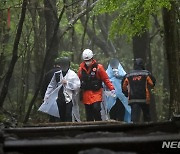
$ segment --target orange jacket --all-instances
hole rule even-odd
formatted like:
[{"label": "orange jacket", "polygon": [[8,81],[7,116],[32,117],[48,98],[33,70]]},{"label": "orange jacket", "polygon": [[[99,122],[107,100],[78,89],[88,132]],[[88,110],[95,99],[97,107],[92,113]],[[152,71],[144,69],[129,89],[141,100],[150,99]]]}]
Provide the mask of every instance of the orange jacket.
[{"label": "orange jacket", "polygon": [[[102,94],[103,90],[102,88],[96,91],[91,90],[87,90],[83,91],[82,96],[82,102],[85,104],[92,104],[96,102],[102,102]],[[99,64],[97,66],[97,70],[96,77],[104,82],[106,86],[107,86],[109,90],[113,90],[114,88],[110,80],[109,79],[107,74],[105,70],[104,69],[103,65]],[[92,68],[92,65],[96,63],[96,59],[95,61],[94,58],[92,63],[88,68],[88,70],[86,69],[85,64],[84,62],[81,63],[79,68],[78,75],[81,81],[82,74],[82,70],[85,70],[87,74],[89,74]]]}]

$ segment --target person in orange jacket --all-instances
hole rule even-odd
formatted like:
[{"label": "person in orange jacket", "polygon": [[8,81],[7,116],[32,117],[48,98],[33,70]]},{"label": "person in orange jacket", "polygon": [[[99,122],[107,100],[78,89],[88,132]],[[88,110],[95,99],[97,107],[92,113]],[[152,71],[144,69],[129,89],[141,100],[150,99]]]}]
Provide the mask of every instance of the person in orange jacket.
[{"label": "person in orange jacket", "polygon": [[87,121],[100,121],[102,120],[101,115],[101,106],[103,94],[102,82],[104,82],[104,83],[111,92],[113,96],[115,93],[114,87],[109,79],[107,74],[103,66],[103,65],[97,63],[95,59],[92,57],[94,56],[92,51],[89,49],[85,49],[82,54],[82,57],[84,61],[81,63],[79,68],[78,75],[80,79],[81,83],[82,101],[85,106],[86,116]]},{"label": "person in orange jacket", "polygon": [[139,122],[140,118],[140,112],[142,109],[143,113],[143,117],[145,122],[147,122],[151,121],[150,110],[150,105],[149,107],[150,99],[150,93],[149,89],[154,87],[156,82],[156,80],[152,74],[149,71],[145,70],[144,63],[142,59],[141,58],[137,58],[134,62],[134,70],[126,74],[122,82],[122,86],[123,86],[122,90],[125,95],[128,96],[128,100],[129,104],[131,107],[131,118],[132,122]]}]

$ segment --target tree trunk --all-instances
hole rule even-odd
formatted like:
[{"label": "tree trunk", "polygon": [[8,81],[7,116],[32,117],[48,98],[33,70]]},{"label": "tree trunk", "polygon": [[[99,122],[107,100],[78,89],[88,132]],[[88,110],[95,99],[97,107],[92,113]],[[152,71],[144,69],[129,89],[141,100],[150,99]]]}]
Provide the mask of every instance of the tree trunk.
[{"label": "tree trunk", "polygon": [[[34,58],[35,72],[35,87],[36,87],[38,80],[40,76],[39,72],[41,71],[43,61],[45,46],[45,40],[44,36],[45,32],[45,26],[44,13],[43,9],[38,9],[36,8],[40,7],[39,2],[37,0],[33,0],[29,3],[28,8],[28,9],[31,15],[33,27],[34,35],[34,55],[33,53]],[[39,18],[38,16],[39,14]]]},{"label": "tree trunk", "polygon": [[164,60],[164,64],[163,68],[164,66],[163,77],[163,95],[164,93],[163,102],[163,106],[164,116],[165,120],[167,120],[169,115],[168,116],[169,112],[168,114],[169,110],[168,112],[169,100],[169,95],[168,94],[170,90],[169,84],[168,80],[169,81],[168,71],[167,66],[167,59]]},{"label": "tree trunk", "polygon": [[[38,0],[32,0],[30,4],[29,5],[29,11],[31,15],[33,27],[34,35],[34,45],[33,56],[35,68],[33,69],[35,70],[34,77],[35,80],[34,85],[36,91],[38,83],[38,82],[41,75],[39,72],[41,72],[42,67],[43,63],[43,61],[45,53],[45,22],[44,13],[44,9],[38,9],[41,8],[40,4]],[[34,110],[38,111],[37,110],[37,107],[35,105]]]},{"label": "tree trunk", "polygon": [[9,26],[7,29],[6,20],[7,20],[6,15],[2,9],[0,12],[0,42],[1,40],[0,44],[0,48],[1,46],[0,51],[0,89],[1,87],[1,83],[3,83],[3,82],[5,71],[6,57],[5,54],[6,56],[5,51],[6,53],[5,48],[6,46],[9,42],[10,36],[9,32],[10,34]]},{"label": "tree trunk", "polygon": [[13,50],[12,54],[13,54],[9,67],[8,71],[5,78],[3,86],[1,91],[0,98],[0,107],[3,107],[3,104],[7,94],[9,85],[14,69],[14,67],[18,59],[18,47],[21,36],[23,25],[25,17],[26,12],[27,0],[23,0],[22,7],[21,15],[18,25],[18,27],[14,43]]},{"label": "tree trunk", "polygon": [[[58,16],[57,15],[56,4],[56,0],[51,1],[49,0],[44,0],[44,4],[45,10],[44,15],[45,13],[46,29],[46,47],[49,47],[51,39],[52,39],[54,32],[55,27],[57,23]],[[50,53],[47,61],[48,63],[45,68],[46,71],[50,70],[53,67],[54,63],[54,59],[57,57],[59,48],[59,30],[56,35],[53,39],[53,44],[50,50]]]},{"label": "tree trunk", "polygon": [[4,52],[3,52],[1,53],[0,54],[0,86],[1,88],[1,83],[3,79],[3,78],[4,74],[3,76],[5,64],[5,59]]},{"label": "tree trunk", "polygon": [[169,112],[169,118],[171,118],[173,114],[173,113],[180,114],[180,96],[179,94],[180,88],[180,46],[179,48],[180,41],[178,27],[178,23],[179,25],[177,18],[178,18],[176,13],[180,11],[178,10],[176,10],[176,2],[172,2],[172,5],[171,10],[163,9],[163,13],[164,31],[165,46],[168,69],[168,72],[170,89],[170,93]]},{"label": "tree trunk", "polygon": [[143,36],[135,36],[133,39],[133,47],[134,59],[138,58],[142,58],[144,61],[146,66],[147,62],[147,57],[149,48],[147,47],[149,46],[148,43],[148,33],[146,32],[141,35]]}]

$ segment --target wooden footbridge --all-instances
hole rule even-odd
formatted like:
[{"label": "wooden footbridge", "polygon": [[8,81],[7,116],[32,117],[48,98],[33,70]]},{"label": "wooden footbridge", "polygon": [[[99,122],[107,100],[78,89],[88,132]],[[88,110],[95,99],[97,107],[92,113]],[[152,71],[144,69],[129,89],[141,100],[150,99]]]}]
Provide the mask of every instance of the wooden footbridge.
[{"label": "wooden footbridge", "polygon": [[[52,123],[26,126],[19,128],[5,128],[1,130],[1,140],[0,153],[5,154],[64,154],[68,153],[75,154],[122,154],[154,153],[158,153],[162,154],[167,153],[180,153],[180,118],[175,118],[171,121],[153,123],[133,124],[129,124],[121,122],[112,121],[102,122],[92,122],[70,123]],[[163,142],[167,145],[163,147]]]}]

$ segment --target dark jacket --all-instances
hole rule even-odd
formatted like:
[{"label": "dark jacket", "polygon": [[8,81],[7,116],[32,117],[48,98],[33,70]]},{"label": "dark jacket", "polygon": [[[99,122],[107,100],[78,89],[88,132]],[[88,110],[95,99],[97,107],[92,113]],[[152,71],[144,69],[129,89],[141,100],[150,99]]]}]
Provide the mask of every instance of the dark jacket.
[{"label": "dark jacket", "polygon": [[134,68],[134,70],[127,74],[126,75],[124,78],[122,85],[123,92],[126,93],[128,92],[128,95],[129,103],[139,103],[146,102],[148,105],[150,101],[150,94],[149,89],[155,86],[156,79],[155,81],[155,79],[149,71],[145,70],[143,65],[140,61],[140,63],[135,63]]}]

